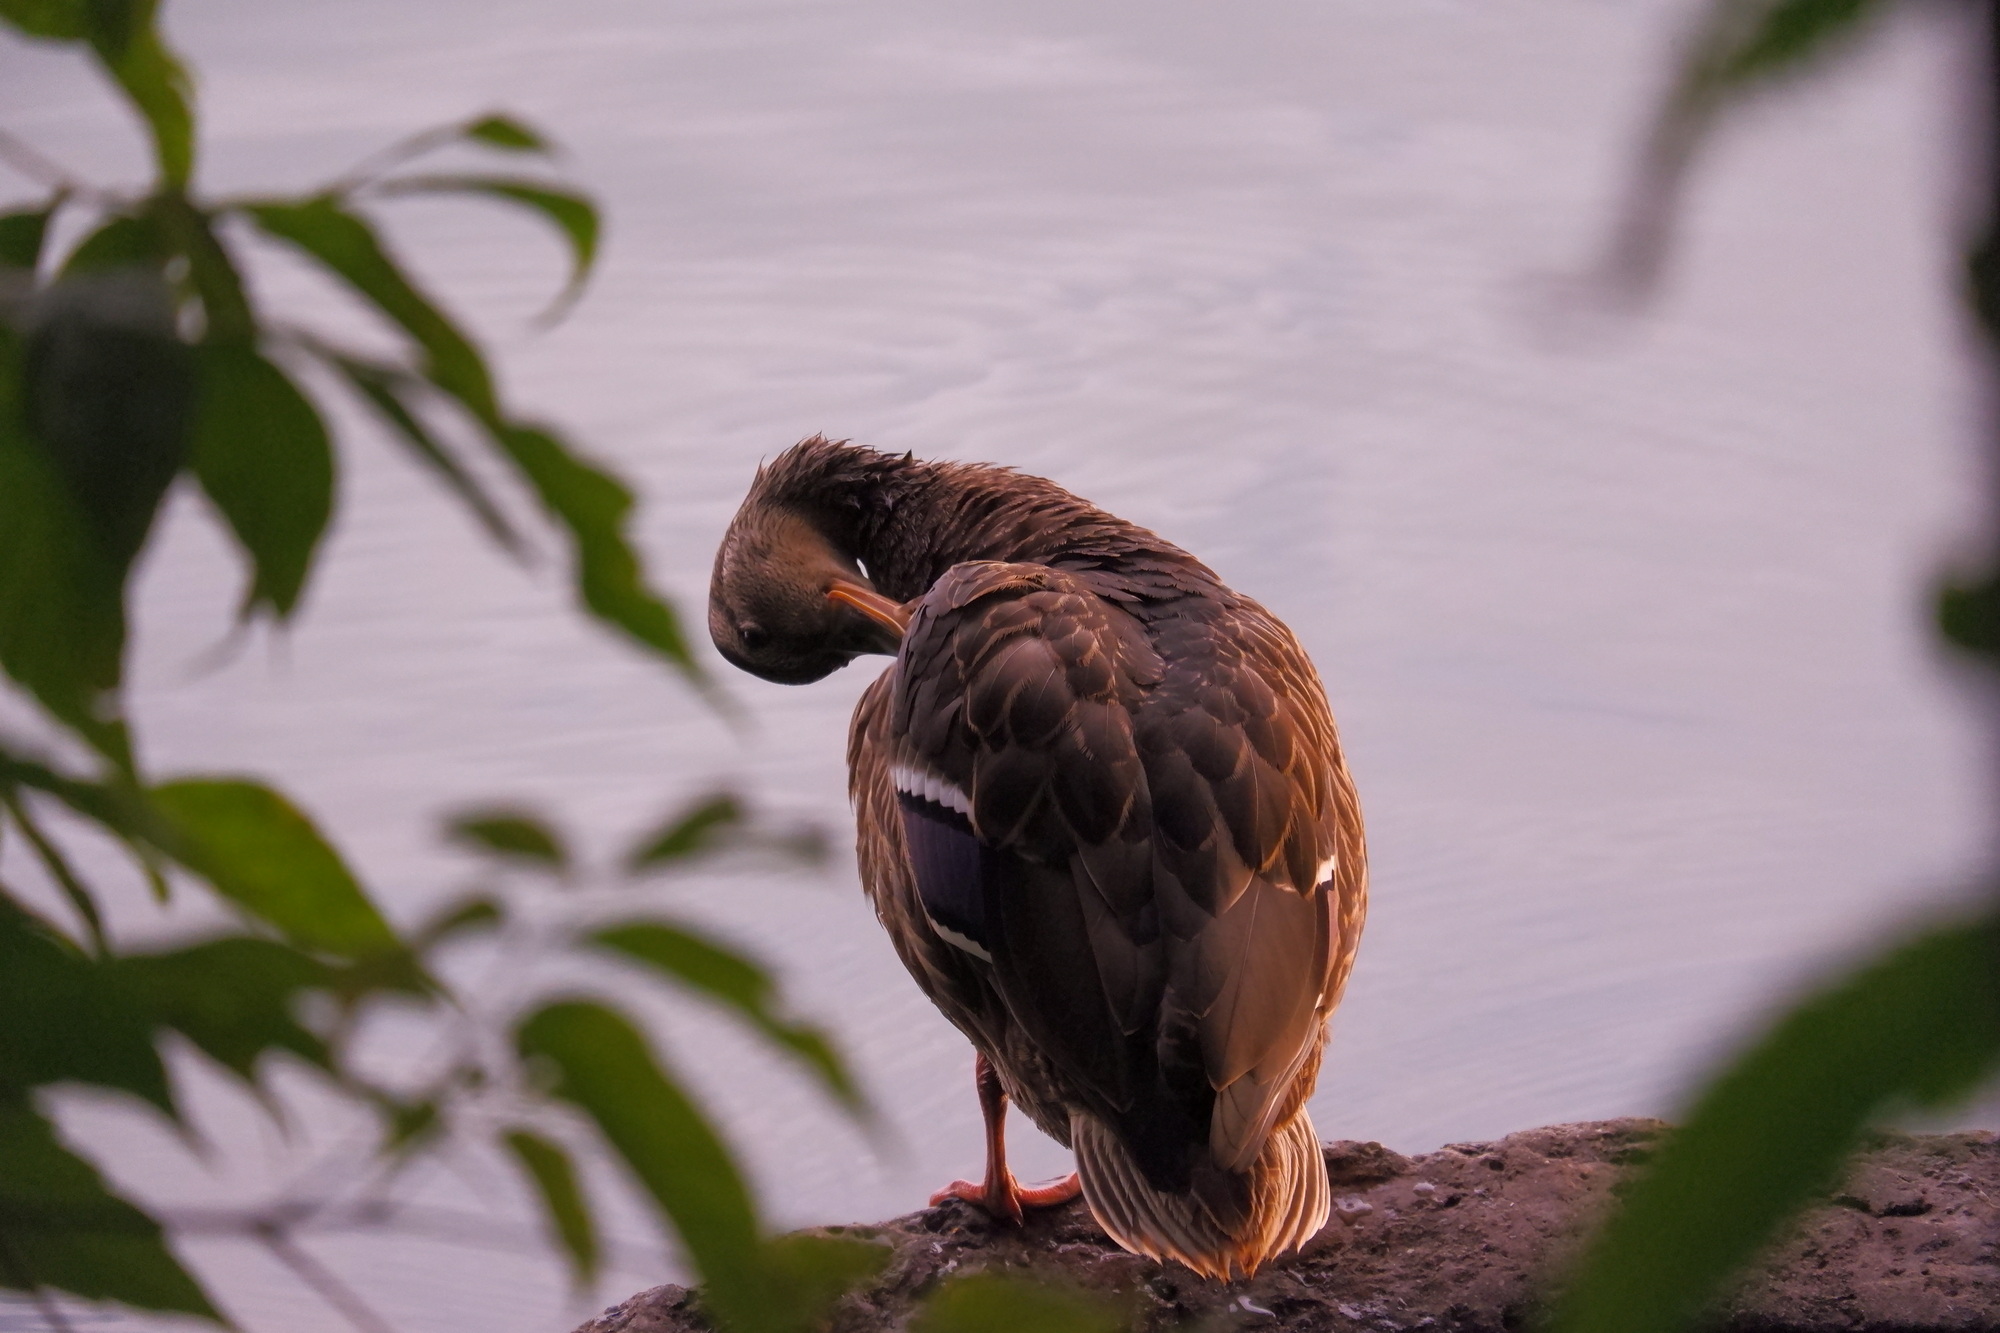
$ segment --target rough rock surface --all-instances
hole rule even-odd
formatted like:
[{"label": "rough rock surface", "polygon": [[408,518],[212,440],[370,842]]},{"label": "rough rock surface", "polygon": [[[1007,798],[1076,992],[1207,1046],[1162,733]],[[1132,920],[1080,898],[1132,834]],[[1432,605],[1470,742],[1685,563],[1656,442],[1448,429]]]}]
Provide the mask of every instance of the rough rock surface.
[{"label": "rough rock surface", "polygon": [[[1127,1254],[1106,1239],[1079,1202],[1038,1215],[1021,1231],[995,1225],[970,1205],[953,1202],[876,1226],[829,1229],[892,1246],[895,1256],[874,1284],[845,1298],[830,1320],[830,1333],[902,1330],[921,1298],[951,1276],[984,1270],[1022,1271],[1118,1294],[1133,1308],[1133,1330],[1430,1330],[1465,1333],[1521,1329],[1603,1209],[1614,1183],[1646,1155],[1663,1126],[1654,1120],[1624,1120],[1542,1128],[1407,1159],[1374,1143],[1340,1142],[1326,1148],[1337,1203],[1333,1221],[1306,1247],[1245,1281],[1223,1284]],[[1741,1333],[1892,1333],[2000,1331],[2000,1139],[1990,1133],[1879,1137],[1831,1199],[1802,1218],[1725,1306],[1719,1327]],[[689,1291],[667,1285],[635,1296],[576,1333],[709,1333]]]}]

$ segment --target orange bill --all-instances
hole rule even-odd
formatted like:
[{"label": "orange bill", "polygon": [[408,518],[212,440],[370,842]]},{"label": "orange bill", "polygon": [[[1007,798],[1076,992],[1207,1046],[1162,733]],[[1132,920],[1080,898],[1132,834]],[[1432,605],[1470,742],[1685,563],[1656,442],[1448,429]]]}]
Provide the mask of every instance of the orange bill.
[{"label": "orange bill", "polygon": [[906,632],[911,616],[909,609],[873,589],[837,580],[829,587],[827,599],[851,606],[892,631],[900,638]]}]

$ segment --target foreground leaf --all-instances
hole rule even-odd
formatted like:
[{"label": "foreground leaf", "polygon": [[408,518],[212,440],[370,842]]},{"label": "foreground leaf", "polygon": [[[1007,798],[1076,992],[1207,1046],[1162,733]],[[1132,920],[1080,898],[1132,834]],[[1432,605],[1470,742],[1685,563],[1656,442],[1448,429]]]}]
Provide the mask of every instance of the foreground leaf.
[{"label": "foreground leaf", "polygon": [[158,1223],[108,1190],[95,1168],[59,1144],[49,1123],[20,1102],[0,1101],[0,1241],[0,1287],[59,1289],[90,1300],[112,1300],[143,1309],[193,1315],[225,1323],[202,1289],[167,1248]]},{"label": "foreground leaf", "polygon": [[246,614],[261,605],[283,620],[294,610],[333,510],[334,460],[326,428],[314,406],[281,370],[248,345],[205,346],[199,353],[201,393],[193,450],[194,473],[250,559],[255,574],[243,604]]},{"label": "foreground leaf", "polygon": [[1890,0],[1708,0],[1684,45],[1680,68],[1659,108],[1610,243],[1607,268],[1614,282],[1641,292],[1656,282],[1664,264],[1679,197],[1690,167],[1721,111],[1733,102],[1787,77],[1798,75],[1859,39],[1890,6]]},{"label": "foreground leaf", "polygon": [[1039,1333],[1122,1333],[1128,1324],[1115,1307],[1102,1298],[1017,1276],[983,1273],[950,1281],[935,1294],[911,1323],[912,1333],[1017,1333],[1031,1329]]},{"label": "foreground leaf", "polygon": [[804,1333],[824,1327],[825,1314],[839,1298],[882,1271],[894,1255],[887,1243],[827,1234],[796,1234],[775,1238],[764,1245],[763,1262],[778,1311],[776,1333]]},{"label": "foreground leaf", "polygon": [[2000,1067],[2000,919],[1937,928],[1807,998],[1710,1085],[1606,1226],[1556,1311],[1555,1333],[1666,1333],[1691,1327],[1728,1278],[1759,1251],[1798,1208],[1831,1185],[1872,1117],[1899,1106],[1944,1107]]},{"label": "foreground leaf", "polygon": [[480,118],[466,125],[463,131],[465,137],[502,150],[545,153],[552,152],[552,147],[545,138],[531,127],[516,118],[500,114],[492,114]]},{"label": "foreground leaf", "polygon": [[264,232],[293,245],[312,258],[411,336],[424,353],[427,376],[484,421],[496,421],[498,409],[489,370],[475,346],[419,289],[390,256],[372,227],[331,196],[319,196],[301,203],[269,203],[246,205],[244,211]]},{"label": "foreground leaf", "polygon": [[[0,895],[0,1052],[0,1101],[22,1102],[32,1089],[54,1083],[79,1082],[128,1092],[147,1100],[171,1118],[177,1114],[148,1020],[109,979],[103,966],[88,960]],[[7,1158],[0,1153],[0,1181],[8,1174]]]},{"label": "foreground leaf", "polygon": [[107,754],[122,755],[125,743],[115,715],[125,633],[121,571],[91,535],[73,499],[43,452],[26,444],[25,434],[9,421],[4,347],[0,347],[0,667],[58,718]]},{"label": "foreground leaf", "polygon": [[390,430],[392,437],[407,447],[455,493],[494,540],[509,553],[519,557],[525,547],[520,536],[485,489],[426,424],[413,398],[420,382],[396,368],[328,351],[322,354],[344,376]]},{"label": "foreground leaf", "polygon": [[594,1281],[599,1265],[599,1246],[590,1209],[569,1154],[558,1145],[526,1130],[513,1130],[503,1139],[529,1176],[548,1216],[552,1234],[570,1258],[575,1285],[581,1289]]},{"label": "foreground leaf", "polygon": [[[12,268],[32,273],[38,266],[49,221],[62,200],[58,198],[42,208],[11,211],[0,215],[0,268]],[[7,294],[0,288],[0,297]]]},{"label": "foreground leaf", "polygon": [[690,858],[713,848],[731,831],[739,827],[745,819],[745,812],[739,799],[732,793],[724,791],[699,799],[690,807],[673,815],[659,828],[639,840],[626,858],[627,870],[636,873]]},{"label": "foreground leaf", "polygon": [[300,948],[351,958],[396,952],[400,942],[334,850],[303,814],[273,790],[242,779],[182,780],[152,789],[152,803],[177,834],[176,858],[210,882],[225,897],[275,927]]},{"label": "foreground leaf", "polygon": [[601,223],[595,206],[581,194],[536,180],[493,176],[432,175],[400,178],[383,185],[382,194],[474,194],[522,206],[546,219],[562,233],[570,248],[571,272],[564,288],[552,304],[548,315],[560,311],[576,298],[588,278],[596,258]]},{"label": "foreground leaf", "polygon": [[447,835],[452,841],[476,850],[537,863],[559,872],[569,868],[569,856],[561,838],[546,822],[527,812],[508,809],[492,809],[461,814],[447,822]]},{"label": "foreground leaf", "polygon": [[20,358],[21,424],[53,465],[89,529],[120,576],[144,542],[167,487],[188,455],[196,390],[195,370],[189,351],[175,335],[172,293],[160,272],[140,265],[64,277],[38,293],[30,308],[29,327]]},{"label": "foreground leaf", "polygon": [[644,1039],[623,1016],[594,1003],[560,1002],[532,1014],[517,1029],[517,1045],[524,1060],[546,1061],[557,1075],[550,1092],[584,1110],[666,1216],[706,1285],[709,1301],[741,1333],[766,1333],[776,1325],[775,1297],[763,1283],[758,1225],[750,1195],[725,1147],[696,1106],[656,1062]]},{"label": "foreground leaf", "polygon": [[293,1013],[302,994],[329,986],[329,971],[313,958],[276,942],[246,937],[228,937],[165,953],[127,956],[109,964],[110,978],[153,1023],[178,1031],[216,1061],[255,1087],[258,1062],[271,1051],[285,1051],[321,1068],[331,1069],[331,1056],[323,1040],[300,1024]]},{"label": "foreground leaf", "polygon": [[803,1063],[850,1112],[865,1113],[866,1102],[824,1033],[812,1025],[787,1021],[778,1013],[776,987],[765,969],[720,943],[680,928],[657,923],[639,923],[602,929],[587,936],[587,941],[636,961],[735,1010],[771,1042]]},{"label": "foreground leaf", "polygon": [[577,581],[585,604],[592,612],[668,660],[694,681],[704,681],[671,607],[646,586],[640,561],[624,530],[634,501],[626,487],[613,476],[582,461],[551,433],[537,427],[509,426],[498,432],[498,441],[535,491],[545,508],[572,536]]}]

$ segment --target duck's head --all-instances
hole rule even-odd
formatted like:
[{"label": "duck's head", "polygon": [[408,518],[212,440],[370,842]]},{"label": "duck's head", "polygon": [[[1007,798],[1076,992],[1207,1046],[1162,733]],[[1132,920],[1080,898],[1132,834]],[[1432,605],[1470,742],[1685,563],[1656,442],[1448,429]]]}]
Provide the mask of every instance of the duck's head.
[{"label": "duck's head", "polygon": [[793,508],[761,502],[755,495],[739,510],[719,548],[711,580],[708,621],[711,638],[724,658],[742,670],[776,683],[801,684],[819,680],[864,653],[895,654],[909,618],[904,608],[876,590],[854,559],[840,551],[808,517]]}]

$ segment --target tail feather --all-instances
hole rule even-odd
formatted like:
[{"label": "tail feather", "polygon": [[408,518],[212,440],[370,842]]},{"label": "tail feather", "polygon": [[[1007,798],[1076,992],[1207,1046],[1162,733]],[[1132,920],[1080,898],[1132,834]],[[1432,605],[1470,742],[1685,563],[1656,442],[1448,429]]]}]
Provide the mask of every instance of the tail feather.
[{"label": "tail feather", "polygon": [[1206,1276],[1225,1279],[1252,1274],[1267,1260],[1300,1246],[1323,1226],[1330,1210],[1330,1192],[1321,1148],[1309,1116],[1303,1108],[1270,1135],[1246,1175],[1229,1180],[1224,1188],[1203,1188],[1203,1181],[1185,1193],[1153,1189],[1131,1155],[1105,1124],[1080,1111],[1072,1115],[1072,1141],[1085,1200],[1099,1223],[1124,1248],[1157,1259],[1173,1259]]}]

